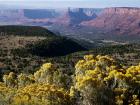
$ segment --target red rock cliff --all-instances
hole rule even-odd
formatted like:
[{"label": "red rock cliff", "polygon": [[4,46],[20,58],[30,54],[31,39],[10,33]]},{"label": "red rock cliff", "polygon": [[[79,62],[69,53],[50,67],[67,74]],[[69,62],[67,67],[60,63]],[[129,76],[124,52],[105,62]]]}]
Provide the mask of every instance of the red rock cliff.
[{"label": "red rock cliff", "polygon": [[91,26],[104,29],[109,32],[113,32],[121,34],[128,34],[132,35],[136,34],[140,34],[140,8],[107,8],[102,11],[102,12],[97,18],[90,21],[86,21],[81,23],[81,25],[87,26]]}]

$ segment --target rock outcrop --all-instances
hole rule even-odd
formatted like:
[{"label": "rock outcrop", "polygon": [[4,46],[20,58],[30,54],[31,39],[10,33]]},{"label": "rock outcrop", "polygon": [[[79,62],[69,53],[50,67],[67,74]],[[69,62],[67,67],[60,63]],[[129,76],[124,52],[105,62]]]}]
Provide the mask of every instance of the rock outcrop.
[{"label": "rock outcrop", "polygon": [[124,35],[124,34],[127,35],[140,35],[140,8],[125,8],[121,7],[123,8],[107,8],[102,11],[102,12],[96,19],[88,21],[82,22],[81,25],[86,26],[90,26],[98,28],[103,29],[108,32],[113,33]]}]

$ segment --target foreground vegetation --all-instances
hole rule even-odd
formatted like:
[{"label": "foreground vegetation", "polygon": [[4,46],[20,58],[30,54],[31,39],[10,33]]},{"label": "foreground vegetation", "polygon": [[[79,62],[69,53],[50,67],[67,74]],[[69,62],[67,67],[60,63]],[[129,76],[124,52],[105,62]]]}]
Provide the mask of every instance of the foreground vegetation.
[{"label": "foreground vegetation", "polygon": [[18,74],[11,72],[7,75],[3,75],[3,82],[0,83],[0,104],[3,105],[126,105],[130,104],[135,105],[140,105],[140,92],[139,94],[140,88],[140,65],[127,67],[117,63],[114,59],[108,56],[103,56],[85,55],[84,59],[80,60],[76,63],[74,73],[67,76],[60,71],[58,66],[54,65],[51,63],[46,63],[42,65],[40,69],[33,74]]}]

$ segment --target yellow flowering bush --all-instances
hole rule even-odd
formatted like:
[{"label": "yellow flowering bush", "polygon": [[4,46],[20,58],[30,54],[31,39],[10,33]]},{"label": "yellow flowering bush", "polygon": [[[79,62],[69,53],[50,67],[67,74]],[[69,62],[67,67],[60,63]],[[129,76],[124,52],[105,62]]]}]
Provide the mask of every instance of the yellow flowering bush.
[{"label": "yellow flowering bush", "polygon": [[22,73],[21,74],[17,76],[18,80],[18,88],[21,87],[26,87],[24,86],[29,85],[35,82],[34,77],[31,75],[29,75],[29,76]]},{"label": "yellow flowering bush", "polygon": [[46,63],[42,65],[40,69],[39,71],[38,69],[38,71],[34,73],[35,81],[38,82],[49,83],[53,83],[53,75],[56,70],[55,66],[53,64],[49,63]]},{"label": "yellow flowering bush", "polygon": [[12,99],[15,94],[16,89],[12,88],[9,87],[4,84],[5,83],[0,82],[0,104],[5,105],[9,105],[11,103]]},{"label": "yellow flowering bush", "polygon": [[69,104],[70,100],[70,97],[68,93],[63,90],[63,88],[59,88],[54,85],[44,84],[34,83],[36,84],[32,84],[27,86],[20,90],[19,89],[13,99],[13,103],[11,104],[22,105],[69,105],[70,103]]},{"label": "yellow flowering bush", "polygon": [[5,75],[3,76],[3,80],[6,86],[10,87],[14,87],[17,86],[16,74],[12,72],[10,72],[9,75]]},{"label": "yellow flowering bush", "polygon": [[[75,76],[75,82],[74,86],[79,92],[80,90],[81,95],[83,98],[83,104],[86,104],[87,103],[92,105],[94,103],[98,103],[102,104],[103,101],[107,102],[106,104],[110,105],[114,104],[121,105],[134,103],[138,104],[139,100],[138,102],[139,99],[136,99],[136,102],[131,100],[133,99],[129,96],[135,94],[137,94],[138,96],[140,89],[140,65],[136,66],[128,67],[130,68],[125,69],[116,63],[114,59],[108,56],[102,56],[100,55],[96,56],[90,55],[86,55],[83,60],[81,60],[76,64],[75,69],[76,67]],[[108,92],[108,95],[110,91],[111,92],[109,97],[106,93],[105,95],[104,92],[106,88]],[[104,99],[102,100],[101,96],[108,97],[108,99]],[[96,94],[96,96],[90,95],[90,93]],[[113,103],[113,99],[117,101],[115,101]]]},{"label": "yellow flowering bush", "polygon": [[127,68],[119,65],[117,63],[112,57],[106,56],[96,55],[98,56],[90,55],[85,55],[83,59],[78,62],[75,66],[75,71],[73,75],[67,75],[60,71],[61,70],[51,63],[46,63],[42,65],[40,69],[33,74],[16,74],[12,72],[8,74],[3,76],[3,82],[0,82],[0,105],[140,105],[140,64],[136,66],[132,66]]}]

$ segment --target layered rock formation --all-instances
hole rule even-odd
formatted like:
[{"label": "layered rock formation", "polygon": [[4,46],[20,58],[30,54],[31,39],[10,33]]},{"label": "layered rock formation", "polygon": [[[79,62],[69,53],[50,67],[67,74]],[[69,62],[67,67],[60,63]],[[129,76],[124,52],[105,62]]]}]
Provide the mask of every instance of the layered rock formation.
[{"label": "layered rock formation", "polygon": [[88,21],[93,19],[97,17],[97,15],[92,11],[94,10],[89,10],[91,9],[87,10],[82,8],[70,9],[69,7],[68,11],[64,12],[66,13],[59,18],[56,18],[56,22],[60,23],[58,24],[69,25],[73,25],[71,26],[75,25],[79,25],[81,22],[85,21]]},{"label": "layered rock formation", "polygon": [[102,29],[106,29],[104,30],[111,33],[123,34],[128,35],[136,35],[140,34],[140,8],[107,8],[102,11],[102,12],[96,19],[89,21],[82,22],[81,25],[86,26],[90,26]]}]

